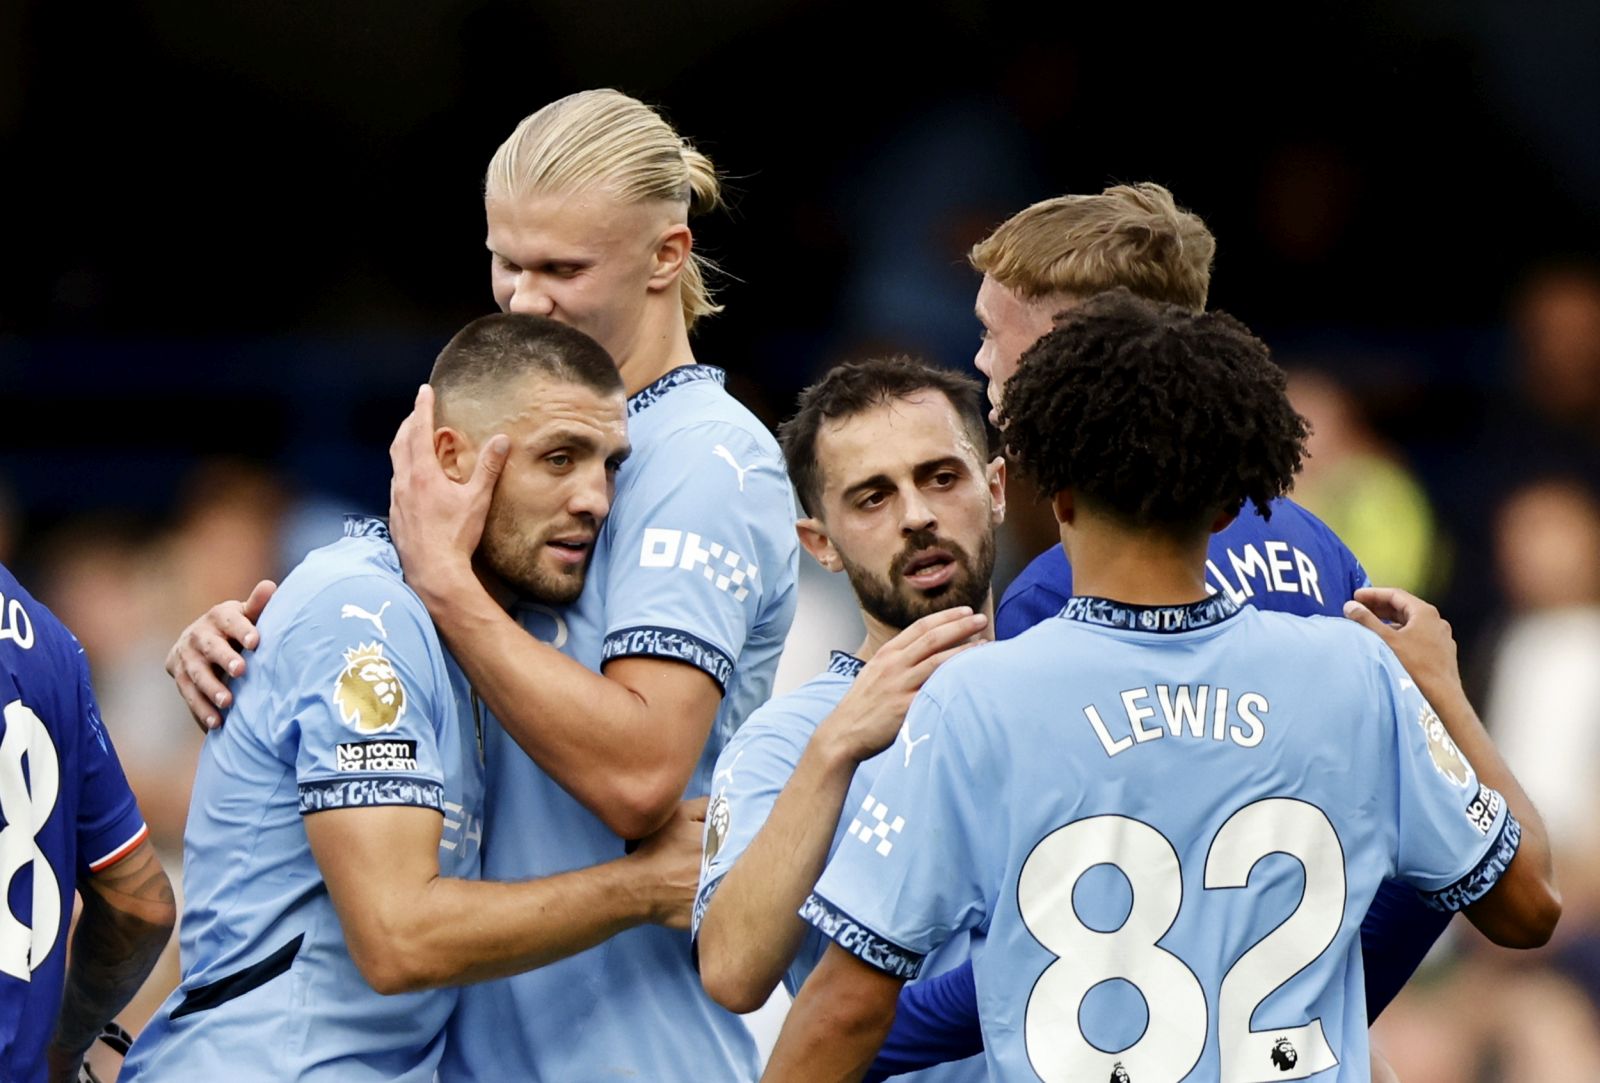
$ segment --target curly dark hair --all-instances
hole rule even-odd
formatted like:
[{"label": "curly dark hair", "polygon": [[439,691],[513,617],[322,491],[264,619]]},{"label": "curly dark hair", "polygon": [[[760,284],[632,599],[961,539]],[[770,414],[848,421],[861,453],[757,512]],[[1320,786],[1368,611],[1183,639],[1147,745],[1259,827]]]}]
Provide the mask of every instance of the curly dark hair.
[{"label": "curly dark hair", "polygon": [[882,405],[929,390],[943,394],[954,407],[978,450],[988,452],[990,441],[986,424],[987,404],[981,384],[966,375],[901,355],[839,364],[801,393],[795,415],[780,425],[778,435],[792,482],[806,514],[816,516],[821,512],[822,472],[816,457],[817,436],[824,422],[846,419]]},{"label": "curly dark hair", "polygon": [[1309,426],[1288,402],[1285,375],[1271,359],[1267,347],[1240,322],[1222,312],[1194,313],[1174,305],[1142,300],[1121,287],[1090,299],[1059,316],[1056,327],[1026,351],[1005,392],[1000,424],[1008,453],[1047,495],[1069,488],[1092,505],[1133,525],[1184,533],[1203,526],[1221,512],[1237,512],[1248,499],[1267,517],[1270,501],[1288,491],[1303,459]]}]

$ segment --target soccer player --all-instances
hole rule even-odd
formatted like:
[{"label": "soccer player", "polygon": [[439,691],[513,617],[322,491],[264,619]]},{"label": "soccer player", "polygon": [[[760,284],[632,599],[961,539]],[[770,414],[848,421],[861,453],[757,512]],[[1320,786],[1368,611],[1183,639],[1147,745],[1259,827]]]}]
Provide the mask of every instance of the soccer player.
[{"label": "soccer player", "polygon": [[[891,848],[842,847],[806,903],[804,915],[835,942],[794,1003],[765,1078],[816,1081],[857,1079],[888,1026],[901,983],[919,972],[928,953],[964,930],[987,932],[975,964],[990,1074],[996,1079],[1177,1081],[1368,1077],[1367,1029],[1357,925],[1381,879],[1397,875],[1443,911],[1462,910],[1494,942],[1520,948],[1546,942],[1560,913],[1541,828],[1524,830],[1500,793],[1482,784],[1417,684],[1428,681],[1446,712],[1471,709],[1440,673],[1408,675],[1382,639],[1346,620],[1300,619],[1243,606],[1206,585],[1206,543],[1248,500],[1261,508],[1288,487],[1303,455],[1305,431],[1262,344],[1231,318],[1146,302],[1120,291],[1084,302],[1026,355],[1001,409],[1008,452],[1049,497],[1077,577],[1064,611],[1022,636],[955,657],[928,681],[905,723],[928,740],[911,755],[888,761],[870,796],[900,828]],[[1512,799],[1530,821],[1537,819],[1520,793]]]},{"label": "soccer player", "polygon": [[[0,1077],[24,1083],[77,1080],[84,1057],[96,1037],[135,994],[166,945],[176,916],[172,890],[101,720],[83,650],[71,633],[0,565],[0,845]],[[68,966],[66,944],[75,884],[83,901]]]},{"label": "soccer player", "polygon": [[[717,765],[696,914],[696,937],[702,980],[715,1001],[742,1013],[761,1007],[781,979],[792,994],[801,987],[828,943],[797,916],[829,856],[841,847],[893,845],[893,828],[863,803],[873,777],[887,760],[909,754],[926,739],[901,727],[912,696],[937,666],[988,630],[996,530],[1004,515],[1004,460],[988,455],[982,389],[969,378],[902,358],[839,365],[802,395],[797,413],[779,432],[806,516],[797,525],[802,544],[825,569],[848,574],[868,633],[854,653],[835,651],[826,672],[758,709],[724,749]],[[925,1075],[947,1080],[987,1078],[980,1059]],[[930,964],[930,974],[967,958],[965,937]]]},{"label": "soccer player", "polygon": [[[1170,192],[1155,183],[1112,187],[1096,195],[1066,195],[1030,206],[1003,223],[971,250],[970,261],[983,275],[974,310],[985,331],[974,364],[988,379],[988,393],[997,419],[1007,383],[1025,350],[1050,329],[1057,314],[1086,298],[1119,286],[1150,300],[1173,303],[1198,313],[1206,307],[1215,240],[1199,217],[1177,206]],[[1205,565],[1209,587],[1255,607],[1301,615],[1340,615],[1358,591],[1371,585],[1358,560],[1328,527],[1285,495],[1262,506],[1247,505],[1227,528],[1211,536]],[[1374,1018],[1399,991],[1445,928],[1449,916],[1427,909],[1405,885],[1384,884],[1362,926],[1368,1006]],[[997,606],[995,635],[1007,639],[1058,613],[1073,592],[1072,566],[1062,546],[1052,545],[1016,577]]]},{"label": "soccer player", "polygon": [[[486,980],[545,964],[643,922],[685,922],[699,825],[685,812],[633,854],[593,868],[517,883],[479,882],[485,740],[492,716],[444,648],[421,602],[407,586],[383,521],[351,516],[343,539],[308,555],[261,614],[261,649],[239,685],[228,726],[207,736],[185,836],[187,894],[182,925],[183,980],[132,1048],[122,1079],[223,1079],[434,1080],[459,983]],[[442,351],[429,378],[440,408],[431,452],[452,479],[470,474],[487,444],[504,440],[510,455],[474,557],[474,574],[501,607],[549,613],[577,597],[627,444],[622,383],[609,356],[590,338],[553,320],[497,314],[469,323]]]},{"label": "soccer player", "polygon": [[[426,388],[392,448],[396,471],[390,520],[407,577],[498,723],[486,728],[490,830],[484,841],[484,874],[497,880],[541,876],[604,861],[669,819],[683,794],[708,794],[716,755],[748,713],[767,698],[795,607],[794,499],[775,440],[725,389],[722,370],[697,363],[688,338],[695,321],[715,312],[687,220],[719,203],[718,181],[710,162],[648,106],[612,90],[569,95],[526,118],[492,157],[485,183],[492,288],[502,310],[545,315],[588,332],[611,352],[625,384],[632,457],[617,481],[616,509],[595,542],[589,586],[575,606],[558,614],[524,614],[522,625],[495,604],[471,573],[470,550],[504,460],[491,454],[465,487],[449,482],[427,454],[431,401]],[[705,996],[682,933],[636,928],[585,954],[529,974],[464,990],[442,1074],[450,1078],[593,1079],[619,1075],[664,1080],[753,1078],[757,1069],[756,1045],[741,1021]],[[245,605],[224,603],[189,628],[168,660],[193,713],[214,723],[228,695],[211,666],[236,674],[244,663],[228,642],[255,643],[250,618],[264,587]]]}]

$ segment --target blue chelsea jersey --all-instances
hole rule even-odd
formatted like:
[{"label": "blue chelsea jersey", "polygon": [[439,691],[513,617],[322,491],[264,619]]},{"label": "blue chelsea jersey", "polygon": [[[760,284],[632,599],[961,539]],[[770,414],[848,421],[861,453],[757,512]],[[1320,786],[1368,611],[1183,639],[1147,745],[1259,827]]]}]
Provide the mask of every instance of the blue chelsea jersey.
[{"label": "blue chelsea jersey", "polygon": [[939,669],[914,704],[906,724],[925,741],[903,760],[891,759],[871,790],[875,818],[887,827],[876,847],[844,847],[826,870],[803,914],[841,946],[890,973],[914,977],[928,952],[965,929],[988,932],[974,965],[987,1056],[993,1078],[1056,1080],[1366,1079],[1369,1057],[1357,926],[1382,878],[1404,879],[1441,911],[1459,910],[1491,889],[1515,852],[1521,830],[1498,794],[1483,785],[1383,642],[1354,623],[1243,610],[1226,594],[1189,606],[1145,609],[1082,596],[1023,637],[969,651]]},{"label": "blue chelsea jersey", "polygon": [[61,1006],[69,923],[73,912],[75,883],[82,876],[109,869],[147,837],[146,828],[101,720],[82,647],[60,621],[26,591],[4,566],[0,566],[0,811],[0,1007],[0,1078],[32,1081],[44,1078],[44,1054]]},{"label": "blue chelsea jersey", "polygon": [[[723,750],[715,773],[712,799],[708,808],[703,864],[694,911],[694,929],[696,936],[707,906],[726,875],[751,844],[798,765],[812,734],[848,691],[863,665],[862,660],[835,650],[825,672],[757,710]],[[879,827],[869,796],[872,781],[888,760],[906,755],[914,740],[905,729],[896,743],[858,766],[849,788],[829,851],[830,858],[841,846],[880,845]],[[794,995],[818,963],[829,941],[814,928],[808,932],[784,977],[785,988]],[[898,1078],[926,1083],[976,1083],[988,1077],[981,1057],[975,1057]],[[925,968],[927,976],[939,975],[970,957],[970,939],[963,933],[936,950]]]},{"label": "blue chelsea jersey", "polygon": [[185,832],[185,897],[181,928],[183,979],[133,1046],[121,1077],[130,1080],[433,1080],[442,1052],[446,1022],[458,996],[453,988],[382,997],[371,989],[353,962],[303,825],[303,817],[379,805],[418,805],[441,814],[440,872],[446,877],[477,878],[483,822],[483,781],[477,730],[464,677],[446,653],[420,600],[406,587],[386,528],[380,520],[350,517],[343,539],[313,552],[287,577],[261,617],[261,646],[235,687],[236,702],[222,727],[206,737]]},{"label": "blue chelsea jersey", "polygon": [[[521,613],[525,629],[597,672],[612,658],[653,657],[694,666],[716,682],[724,696],[687,794],[708,794],[716,756],[748,714],[769,697],[780,651],[794,615],[798,549],[794,497],[776,440],[724,387],[722,370],[697,364],[676,369],[628,400],[628,423],[633,452],[619,474],[612,513],[601,529],[584,594],[564,612],[534,606]],[[753,1080],[757,1073],[756,1047],[743,1022],[706,997],[693,965],[688,934],[650,925],[629,930],[584,953],[525,974],[464,989],[441,1076],[445,1081],[496,1078],[571,1080],[637,1078],[672,1083],[702,1079]],[[530,760],[501,728],[491,725],[486,739],[491,801],[485,844],[485,876],[517,880],[585,867],[622,856],[625,843]]]},{"label": "blue chelsea jersey", "polygon": [[[1300,615],[1338,615],[1355,590],[1370,585],[1367,574],[1354,555],[1328,526],[1293,501],[1283,497],[1272,502],[1269,521],[1249,502],[1226,529],[1211,536],[1206,563],[1207,586],[1214,592],[1222,591],[1241,604]],[[1072,595],[1072,569],[1062,547],[1056,544],[1033,560],[1008,588],[996,611],[996,637],[1007,639],[1058,613]]]}]

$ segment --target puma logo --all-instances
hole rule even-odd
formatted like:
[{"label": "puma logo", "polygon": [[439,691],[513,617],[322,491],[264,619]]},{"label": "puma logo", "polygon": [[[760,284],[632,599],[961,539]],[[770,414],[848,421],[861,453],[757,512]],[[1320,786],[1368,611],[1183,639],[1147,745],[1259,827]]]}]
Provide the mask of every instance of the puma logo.
[{"label": "puma logo", "polygon": [[346,604],[341,607],[341,619],[353,617],[366,620],[374,624],[379,633],[383,638],[387,639],[387,632],[382,620],[382,614],[392,603],[386,600],[376,614],[370,612],[355,604]]},{"label": "puma logo", "polygon": [[904,766],[909,767],[915,747],[931,738],[931,733],[913,739],[909,729],[909,721],[905,721],[899,731],[899,739],[905,743],[905,755]]},{"label": "puma logo", "polygon": [[727,448],[722,443],[713,447],[713,454],[727,463],[734,469],[737,475],[740,493],[744,491],[745,474],[754,467],[755,463],[748,467],[742,467]]}]

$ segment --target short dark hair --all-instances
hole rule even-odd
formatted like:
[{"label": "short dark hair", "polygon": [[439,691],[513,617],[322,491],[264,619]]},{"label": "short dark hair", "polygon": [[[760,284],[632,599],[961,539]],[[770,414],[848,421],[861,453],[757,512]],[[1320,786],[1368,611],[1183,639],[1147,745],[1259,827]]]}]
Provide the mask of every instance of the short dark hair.
[{"label": "short dark hair", "polygon": [[1175,305],[1143,300],[1121,287],[1087,300],[1059,316],[1055,328],[1027,350],[1006,389],[1001,425],[1007,451],[1047,495],[1071,488],[1093,505],[1133,525],[1186,533],[1223,511],[1237,512],[1248,499],[1267,517],[1269,502],[1287,492],[1302,462],[1308,426],[1287,399],[1285,373],[1271,360],[1268,348],[1241,323],[1223,312],[1195,313]]},{"label": "short dark hair", "polygon": [[600,344],[584,333],[546,317],[525,314],[497,313],[476,319],[457,332],[439,354],[428,379],[441,405],[463,394],[492,393],[510,380],[541,373],[607,395],[624,392],[624,385],[614,360]]},{"label": "short dark hair", "polygon": [[903,356],[842,363],[800,394],[796,414],[779,427],[779,439],[786,458],[787,468],[807,515],[820,515],[822,476],[816,457],[817,436],[824,422],[845,419],[890,402],[930,390],[943,394],[955,409],[976,445],[987,454],[990,443],[986,422],[987,404],[981,385],[966,375]]}]

